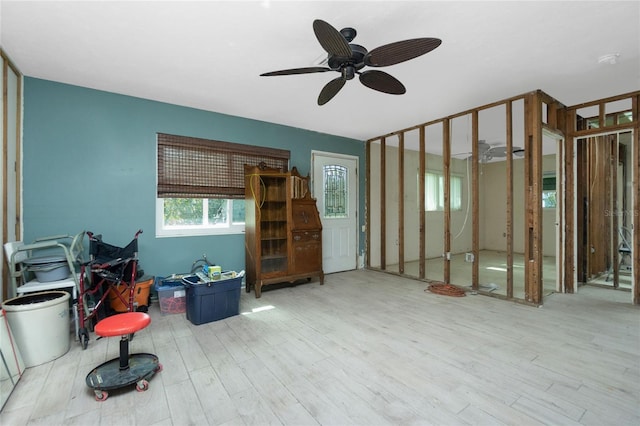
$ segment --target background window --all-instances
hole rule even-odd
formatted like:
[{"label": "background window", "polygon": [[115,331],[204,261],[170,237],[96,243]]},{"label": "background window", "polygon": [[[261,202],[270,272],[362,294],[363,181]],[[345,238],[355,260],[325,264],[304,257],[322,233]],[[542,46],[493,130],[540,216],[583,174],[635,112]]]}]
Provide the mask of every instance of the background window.
[{"label": "background window", "polygon": [[[444,211],[444,178],[441,173],[427,172],[425,175],[425,211]],[[450,178],[450,206],[451,210],[461,210],[462,206],[462,178],[453,174]]]},{"label": "background window", "polygon": [[556,208],[557,204],[556,197],[556,175],[549,175],[547,176],[543,176],[542,204],[542,208]]}]

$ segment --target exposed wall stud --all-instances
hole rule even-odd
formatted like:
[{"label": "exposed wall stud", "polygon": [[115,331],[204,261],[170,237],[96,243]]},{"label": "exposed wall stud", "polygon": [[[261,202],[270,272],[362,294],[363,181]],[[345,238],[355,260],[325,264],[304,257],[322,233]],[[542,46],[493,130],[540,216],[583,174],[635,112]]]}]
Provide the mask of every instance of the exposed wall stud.
[{"label": "exposed wall stud", "polygon": [[419,278],[424,280],[426,273],[425,267],[426,245],[426,224],[425,201],[425,182],[424,178],[426,170],[425,169],[425,147],[426,143],[425,138],[425,127],[421,126],[419,129],[419,177],[418,181],[419,213],[419,230],[420,234],[419,239]]},{"label": "exposed wall stud", "polygon": [[381,137],[380,158],[380,234],[380,268],[385,271],[386,267],[386,137]]},{"label": "exposed wall stud", "polygon": [[398,229],[398,248],[399,270],[399,274],[404,274],[405,270],[404,257],[404,248],[405,244],[404,231],[405,222],[404,211],[404,158],[405,154],[404,149],[404,132],[400,132],[398,135],[399,142],[398,153]]},{"label": "exposed wall stud", "polygon": [[444,255],[451,252],[451,221],[450,198],[450,163],[451,159],[450,142],[450,121],[446,118],[443,122],[443,168],[444,190],[444,230],[443,237],[444,241],[443,248],[444,276],[444,283],[450,283],[451,273],[450,268],[451,264],[450,259],[450,255]]}]

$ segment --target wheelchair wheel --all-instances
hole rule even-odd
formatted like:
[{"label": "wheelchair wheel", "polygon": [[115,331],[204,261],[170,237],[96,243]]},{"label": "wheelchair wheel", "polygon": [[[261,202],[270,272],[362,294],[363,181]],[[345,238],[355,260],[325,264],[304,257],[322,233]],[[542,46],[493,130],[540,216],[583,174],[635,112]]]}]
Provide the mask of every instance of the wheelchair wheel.
[{"label": "wheelchair wheel", "polygon": [[79,340],[81,344],[83,350],[85,350],[88,346],[89,338],[89,334],[86,328],[81,328],[78,333]]}]

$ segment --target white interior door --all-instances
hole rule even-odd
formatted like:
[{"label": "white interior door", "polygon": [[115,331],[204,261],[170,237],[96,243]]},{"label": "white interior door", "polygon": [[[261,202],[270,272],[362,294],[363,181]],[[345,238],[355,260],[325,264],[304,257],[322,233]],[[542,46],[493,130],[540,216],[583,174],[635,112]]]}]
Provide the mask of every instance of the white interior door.
[{"label": "white interior door", "polygon": [[357,173],[358,157],[314,151],[312,155],[312,161],[313,195],[316,200],[323,228],[322,233],[323,269],[324,273],[331,273],[356,269],[357,265],[358,227],[357,215],[358,207],[358,178]]}]

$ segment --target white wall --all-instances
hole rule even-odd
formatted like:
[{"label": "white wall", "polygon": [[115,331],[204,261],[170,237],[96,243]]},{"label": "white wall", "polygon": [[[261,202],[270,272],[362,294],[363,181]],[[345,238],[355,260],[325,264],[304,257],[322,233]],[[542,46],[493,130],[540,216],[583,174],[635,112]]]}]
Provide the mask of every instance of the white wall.
[{"label": "white wall", "polygon": [[[405,262],[418,260],[419,250],[419,226],[420,214],[418,206],[418,186],[419,152],[405,149],[404,164],[404,214]],[[399,182],[397,178],[399,171],[398,147],[386,146],[386,202],[385,206],[386,222],[386,264],[398,263],[398,247],[399,237],[398,228]],[[452,253],[462,253],[471,250],[472,228],[471,209],[469,209],[469,216],[465,225],[465,218],[468,194],[465,160],[452,160],[451,173],[460,176],[463,181],[463,192],[462,209],[451,213]],[[371,232],[371,266],[380,267],[380,176],[378,166],[380,162],[380,144],[371,144],[371,197],[369,205],[371,216],[370,228]],[[444,228],[444,212],[425,212],[426,258],[441,257],[443,252]],[[425,158],[427,171],[442,172],[442,156],[427,154]],[[453,238],[459,234],[458,238]]]},{"label": "white wall", "polygon": [[[481,165],[482,171],[480,189],[481,208],[480,213],[480,249],[504,251],[506,247],[506,162],[496,162]],[[514,230],[514,253],[524,253],[525,229],[524,216],[525,212],[524,201],[525,188],[524,183],[524,159],[513,159],[513,174]],[[556,209],[543,209],[542,217],[543,237],[543,256],[555,256],[556,246]],[[543,173],[556,173],[556,154],[543,155]]]}]

